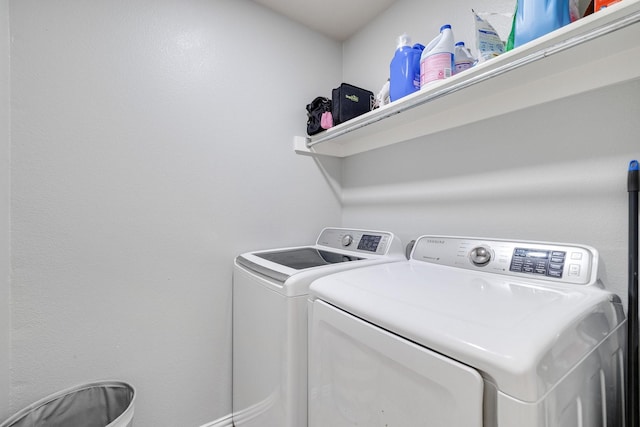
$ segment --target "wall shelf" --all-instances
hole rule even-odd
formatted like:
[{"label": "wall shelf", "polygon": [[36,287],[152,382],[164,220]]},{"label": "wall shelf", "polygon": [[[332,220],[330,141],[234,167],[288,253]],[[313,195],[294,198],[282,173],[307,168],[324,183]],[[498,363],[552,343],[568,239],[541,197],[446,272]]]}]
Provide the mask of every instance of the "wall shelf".
[{"label": "wall shelf", "polygon": [[345,157],[516,111],[616,84],[640,78],[640,0],[624,0],[607,8],[443,81],[432,84],[413,94],[310,137],[294,136],[294,150],[299,154]]}]

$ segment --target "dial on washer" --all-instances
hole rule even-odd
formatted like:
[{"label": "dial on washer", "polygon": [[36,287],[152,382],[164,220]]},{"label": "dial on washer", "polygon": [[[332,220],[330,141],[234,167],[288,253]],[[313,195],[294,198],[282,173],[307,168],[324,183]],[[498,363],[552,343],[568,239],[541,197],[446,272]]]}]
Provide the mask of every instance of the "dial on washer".
[{"label": "dial on washer", "polygon": [[472,263],[477,266],[483,266],[487,265],[490,261],[492,257],[491,251],[489,247],[483,246],[479,246],[472,249],[469,255],[469,257]]}]

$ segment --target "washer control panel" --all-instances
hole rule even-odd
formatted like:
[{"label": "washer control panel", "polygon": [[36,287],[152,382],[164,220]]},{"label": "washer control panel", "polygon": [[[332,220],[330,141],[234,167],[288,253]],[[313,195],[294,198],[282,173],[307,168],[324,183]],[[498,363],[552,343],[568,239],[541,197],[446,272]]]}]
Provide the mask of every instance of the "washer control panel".
[{"label": "washer control panel", "polygon": [[422,236],[417,240],[411,256],[414,260],[467,269],[523,277],[577,284],[588,284],[595,280],[598,255],[596,250],[590,247],[570,244],[479,239],[442,236]]},{"label": "washer control panel", "polygon": [[387,253],[394,238],[393,234],[388,232],[335,228],[326,228],[321,233],[317,240],[318,245],[326,246],[331,248],[351,251],[359,253],[365,253],[383,255]]}]

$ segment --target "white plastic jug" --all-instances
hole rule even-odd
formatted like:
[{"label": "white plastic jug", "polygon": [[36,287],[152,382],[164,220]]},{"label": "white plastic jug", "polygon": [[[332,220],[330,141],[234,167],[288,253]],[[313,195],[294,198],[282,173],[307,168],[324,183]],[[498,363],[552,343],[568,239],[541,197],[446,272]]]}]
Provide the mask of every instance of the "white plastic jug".
[{"label": "white plastic jug", "polygon": [[470,68],[474,65],[476,61],[470,51],[465,45],[463,41],[455,43],[454,60],[454,75],[460,72]]},{"label": "white plastic jug", "polygon": [[420,81],[421,89],[425,85],[431,82],[441,80],[450,77],[454,68],[454,38],[451,25],[447,24],[440,27],[440,34],[427,45],[422,54],[420,64]]}]

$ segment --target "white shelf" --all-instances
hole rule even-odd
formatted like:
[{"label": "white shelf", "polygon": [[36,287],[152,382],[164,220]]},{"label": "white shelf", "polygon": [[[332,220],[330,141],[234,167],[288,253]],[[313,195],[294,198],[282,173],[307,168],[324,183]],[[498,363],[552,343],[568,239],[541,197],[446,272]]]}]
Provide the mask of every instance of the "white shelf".
[{"label": "white shelf", "polygon": [[624,0],[607,8],[443,81],[432,84],[413,94],[310,137],[294,136],[294,150],[300,154],[345,157],[519,110],[616,84],[640,78],[640,0]]}]

